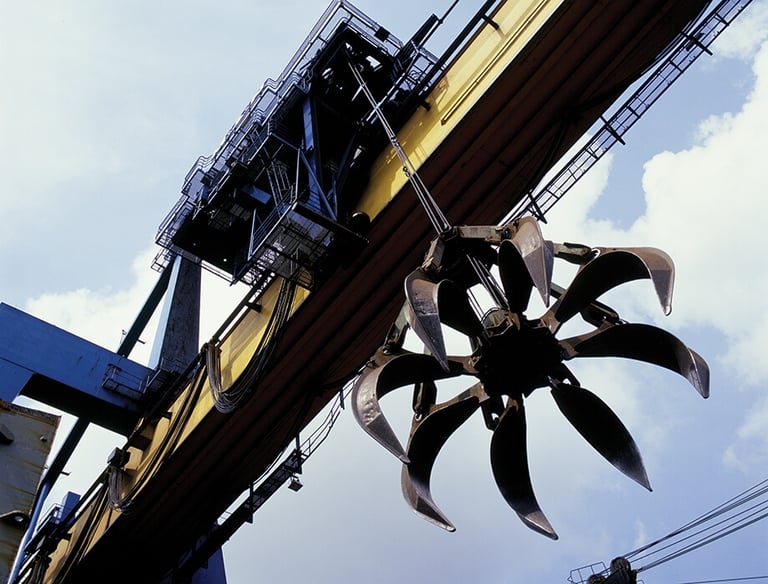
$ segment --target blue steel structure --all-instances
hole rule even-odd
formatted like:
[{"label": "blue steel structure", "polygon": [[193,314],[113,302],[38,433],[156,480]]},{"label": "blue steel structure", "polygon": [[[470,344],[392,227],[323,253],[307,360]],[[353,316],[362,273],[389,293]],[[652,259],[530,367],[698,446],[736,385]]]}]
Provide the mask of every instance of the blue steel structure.
[{"label": "blue steel structure", "polygon": [[[260,290],[278,275],[311,290],[320,283],[326,272],[366,245],[367,218],[353,214],[350,204],[364,187],[371,160],[380,153],[387,139],[355,81],[351,66],[361,68],[381,98],[381,106],[396,124],[402,124],[420,104],[417,93],[436,70],[436,58],[423,48],[423,43],[439,23],[434,14],[405,45],[345,0],[333,1],[277,80],[268,80],[245,109],[214,154],[198,158],[184,180],[181,198],[160,226],[156,240],[161,249],[152,265],[161,275],[117,350],[113,352],[2,303],[0,308],[0,398],[10,402],[24,395],[77,417],[76,424],[41,482],[29,529],[10,580],[26,581],[31,576],[21,568],[25,556],[45,555],[76,510],[78,497],[74,494],[40,521],[41,510],[47,495],[91,423],[127,436],[193,360],[199,351],[200,270],[201,266],[232,281],[239,280]],[[225,580],[220,550],[210,548],[202,562],[182,560],[186,580],[196,584],[222,584]],[[127,358],[164,297],[165,303],[149,367]],[[262,502],[301,470],[301,453],[298,449],[294,459],[279,467],[271,479],[257,491]]]},{"label": "blue steel structure", "polygon": [[[179,256],[162,271],[155,287],[115,353],[0,302],[0,399],[11,402],[19,396],[25,396],[61,410],[76,417],[75,424],[40,482],[27,532],[20,547],[29,554],[46,550],[57,538],[57,530],[65,528],[80,499],[79,495],[70,493],[41,520],[41,512],[49,493],[91,423],[126,436],[153,405],[163,389],[173,382],[196,354],[199,342],[200,266]],[[150,368],[127,358],[163,298],[165,303],[158,327]],[[213,551],[207,565],[190,575],[190,582],[196,584],[222,584],[226,582],[221,551]],[[21,552],[11,573],[10,583],[19,575],[24,556]]]},{"label": "blue steel structure", "polygon": [[11,402],[19,395],[30,397],[119,433],[126,433],[134,426],[142,411],[139,401],[151,369],[34,317],[6,304],[0,304],[0,380],[0,399]]}]

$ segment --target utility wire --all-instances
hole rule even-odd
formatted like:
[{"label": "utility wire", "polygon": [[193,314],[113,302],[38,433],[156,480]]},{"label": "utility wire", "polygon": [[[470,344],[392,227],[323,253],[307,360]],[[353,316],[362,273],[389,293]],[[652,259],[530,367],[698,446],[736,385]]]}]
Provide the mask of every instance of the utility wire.
[{"label": "utility wire", "polygon": [[[763,518],[767,514],[758,515],[768,509],[768,501],[752,506],[736,514],[735,516],[724,519],[715,523],[714,526],[723,526],[723,531],[738,524],[738,522],[728,524],[727,522],[732,521],[734,517],[738,517],[747,513],[753,511],[738,521],[747,520],[751,520],[732,530],[736,530],[749,524],[753,523],[752,519],[758,514],[757,519]],[[688,540],[709,530],[712,527],[705,527],[679,540],[680,542]],[[663,550],[672,547],[679,542],[673,542],[669,544],[636,559],[641,559]],[[718,539],[719,537],[713,538]]]},{"label": "utility wire", "polygon": [[707,538],[703,538],[684,548],[647,565],[637,569],[638,573],[676,558],[689,552],[704,546],[733,533],[758,521],[768,517],[768,510],[765,513],[753,518],[749,521],[739,524],[733,528],[721,531],[714,535]]},{"label": "utility wire", "polygon": [[666,554],[637,569],[638,573],[669,561],[733,533],[768,517],[768,478],[755,485],[667,535],[624,555],[635,563],[639,560],[646,560],[658,554],[666,552]]},{"label": "utility wire", "polygon": [[763,576],[758,576],[735,578],[722,579],[708,580],[702,580],[683,582],[677,584],[712,584],[734,582],[741,582],[761,580],[768,580],[768,575]]}]

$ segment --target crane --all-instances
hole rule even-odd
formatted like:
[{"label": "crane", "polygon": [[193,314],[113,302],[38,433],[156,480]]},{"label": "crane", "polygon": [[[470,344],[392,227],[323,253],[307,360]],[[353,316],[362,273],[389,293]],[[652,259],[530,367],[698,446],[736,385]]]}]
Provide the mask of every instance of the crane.
[{"label": "crane", "polygon": [[[126,434],[126,444],[114,452],[103,474],[53,533],[35,540],[35,557],[51,561],[45,577],[74,582],[97,575],[126,544],[146,556],[146,565],[127,567],[122,579],[153,581],[187,567],[184,559],[223,511],[347,382],[357,375],[399,317],[402,281],[422,262],[431,231],[416,193],[379,122],[383,116],[394,129],[399,144],[443,214],[455,225],[495,225],[508,210],[525,200],[547,170],[634,80],[649,68],[681,33],[687,34],[707,2],[612,3],[608,8],[561,2],[485,2],[445,54],[436,58],[422,46],[439,19],[433,17],[405,44],[344,1],[332,3],[279,79],[268,83],[247,107],[213,155],[198,160],[185,179],[180,200],[157,231],[159,283],[115,355],[88,345],[87,352],[104,364],[96,376],[63,377],[64,366],[45,370],[35,358],[15,365],[34,374],[17,380],[14,392],[49,399],[62,386],[81,392],[57,405]],[[129,360],[130,350],[158,299],[169,290],[176,298],[168,323],[188,323],[195,308],[194,284],[201,266],[251,287],[248,294],[218,332],[201,347],[187,324],[182,335],[167,331],[162,360],[152,371]],[[46,325],[5,308],[9,344],[32,329],[46,334]],[[49,344],[87,351],[82,340],[49,337]],[[361,75],[376,101],[373,109],[356,74]],[[186,495],[182,500],[170,495],[181,480]],[[497,241],[518,241],[511,231]],[[423,320],[416,310],[410,326]],[[471,256],[482,264],[484,251]]]}]

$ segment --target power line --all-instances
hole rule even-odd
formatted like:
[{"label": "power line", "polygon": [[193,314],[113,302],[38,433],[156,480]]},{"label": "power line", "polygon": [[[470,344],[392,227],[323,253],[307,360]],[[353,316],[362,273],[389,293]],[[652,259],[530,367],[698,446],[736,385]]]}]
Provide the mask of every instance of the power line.
[{"label": "power line", "polygon": [[[714,542],[768,517],[768,479],[764,479],[756,484],[672,532],[621,556],[635,564],[640,560],[648,560],[651,562],[635,569],[636,574],[645,571]],[[678,584],[706,584],[768,580],[768,575],[725,579],[685,582]],[[594,574],[593,566],[598,564],[588,566]],[[657,559],[650,561],[655,555]]]},{"label": "power line", "polygon": [[[667,553],[636,570],[641,572],[681,556],[731,534],[768,517],[768,479],[765,479],[688,523],[666,535],[623,555],[635,563],[639,560],[648,560],[659,554]],[[723,582],[741,580],[719,580]]]},{"label": "power line", "polygon": [[709,580],[702,580],[682,582],[677,584],[713,584],[720,583],[737,582],[741,582],[761,580],[768,580],[768,575],[763,576],[756,576],[736,578],[721,579]]}]

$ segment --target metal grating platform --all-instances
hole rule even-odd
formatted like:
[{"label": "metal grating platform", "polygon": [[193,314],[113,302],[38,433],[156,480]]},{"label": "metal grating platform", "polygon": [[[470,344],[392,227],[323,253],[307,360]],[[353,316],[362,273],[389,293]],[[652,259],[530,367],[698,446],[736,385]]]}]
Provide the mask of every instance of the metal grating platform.
[{"label": "metal grating platform", "polygon": [[369,114],[369,107],[356,99],[357,85],[351,83],[350,62],[367,69],[376,81],[381,103],[406,119],[417,100],[404,104],[432,71],[437,59],[424,48],[416,37],[404,44],[345,0],[337,0],[329,6],[277,80],[267,80],[211,156],[199,157],[185,177],[181,197],[157,230],[156,243],[161,246],[152,267],[161,271],[176,254],[201,263],[206,269],[229,280],[253,284],[280,275],[304,286],[312,287],[336,236],[349,233],[345,226],[355,199],[359,194],[366,156],[377,131]]}]

